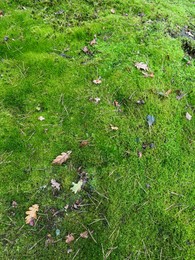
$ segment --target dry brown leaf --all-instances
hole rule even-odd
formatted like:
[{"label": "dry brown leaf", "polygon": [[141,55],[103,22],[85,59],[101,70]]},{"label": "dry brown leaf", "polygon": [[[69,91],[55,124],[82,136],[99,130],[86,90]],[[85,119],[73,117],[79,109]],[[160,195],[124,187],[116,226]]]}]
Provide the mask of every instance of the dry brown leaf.
[{"label": "dry brown leaf", "polygon": [[170,89],[166,91],[165,94],[167,97],[170,93],[171,95],[172,90]]},{"label": "dry brown leaf", "polygon": [[91,46],[95,45],[97,43],[95,37],[90,43]]},{"label": "dry brown leaf", "polygon": [[48,233],[47,238],[45,242],[45,245],[46,247],[49,246],[49,245],[54,243],[54,239],[52,237],[50,233],[49,235]]},{"label": "dry brown leaf", "polygon": [[68,244],[72,242],[73,240],[74,242],[74,238],[73,234],[68,234],[66,237],[66,243]]},{"label": "dry brown leaf", "polygon": [[84,147],[88,145],[89,143],[89,141],[87,140],[82,140],[80,143],[80,147]]},{"label": "dry brown leaf", "polygon": [[53,160],[52,164],[58,165],[62,165],[64,163],[69,159],[72,152],[73,151],[67,151],[66,153],[64,152],[60,153],[62,154],[58,156]]},{"label": "dry brown leaf", "polygon": [[60,190],[60,183],[59,183],[54,179],[52,179],[51,182],[51,186],[56,189],[59,190]]},{"label": "dry brown leaf", "polygon": [[152,73],[143,72],[141,73],[145,76],[143,77],[148,77],[153,78],[154,76],[154,74]]},{"label": "dry brown leaf", "polygon": [[34,220],[37,219],[37,213],[39,209],[39,205],[38,204],[34,204],[34,205],[31,206],[33,207],[29,207],[29,211],[26,211],[26,215],[27,215],[25,219],[26,224],[28,224],[32,226],[34,226]]},{"label": "dry brown leaf", "polygon": [[94,98],[90,98],[89,101],[94,102],[96,104],[98,104],[99,103],[101,99],[98,97]]},{"label": "dry brown leaf", "polygon": [[18,206],[17,202],[16,201],[12,201],[12,207],[15,208]]},{"label": "dry brown leaf", "polygon": [[83,238],[87,239],[88,237],[88,231],[83,231],[85,232],[80,233],[80,237]]},{"label": "dry brown leaf", "polygon": [[142,152],[141,151],[137,151],[139,152],[137,153],[139,158],[143,157],[142,156]]},{"label": "dry brown leaf", "polygon": [[136,64],[135,62],[135,67],[138,69],[142,70],[147,71],[149,70],[148,65],[142,62],[137,62]]},{"label": "dry brown leaf", "polygon": [[88,53],[89,51],[88,47],[87,46],[83,46],[85,47],[82,49],[84,53]]},{"label": "dry brown leaf", "polygon": [[0,16],[1,18],[4,14],[2,10],[0,10]]},{"label": "dry brown leaf", "polygon": [[93,80],[93,83],[96,84],[101,84],[102,82],[100,78]]},{"label": "dry brown leaf", "polygon": [[114,104],[115,107],[120,107],[120,105],[118,101],[114,100],[113,104]]}]

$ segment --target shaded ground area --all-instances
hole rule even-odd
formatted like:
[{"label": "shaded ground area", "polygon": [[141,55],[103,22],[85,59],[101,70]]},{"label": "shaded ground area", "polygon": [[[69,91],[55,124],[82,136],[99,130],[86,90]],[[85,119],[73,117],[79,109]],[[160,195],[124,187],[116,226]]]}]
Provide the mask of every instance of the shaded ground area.
[{"label": "shaded ground area", "polygon": [[[194,24],[195,10],[193,1],[147,1],[135,0],[83,1],[29,1],[4,1],[0,3],[0,181],[0,258],[5,259],[98,259],[187,259],[191,260],[195,252],[194,247],[194,147],[195,71],[194,67],[195,31]],[[26,212],[31,206],[38,204],[28,212],[29,222],[25,223]],[[52,164],[53,160],[64,152],[57,160],[59,165]]]}]

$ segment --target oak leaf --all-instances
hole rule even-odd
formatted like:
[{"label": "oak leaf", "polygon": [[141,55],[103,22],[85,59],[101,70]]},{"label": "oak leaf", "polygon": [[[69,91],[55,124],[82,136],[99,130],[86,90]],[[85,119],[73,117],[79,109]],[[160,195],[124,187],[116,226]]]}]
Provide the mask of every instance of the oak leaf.
[{"label": "oak leaf", "polygon": [[37,213],[39,209],[39,205],[38,204],[34,204],[34,206],[33,204],[31,208],[30,206],[28,211],[26,211],[26,215],[27,215],[25,219],[26,224],[30,224],[28,225],[34,226],[34,220],[37,219]]},{"label": "oak leaf", "polygon": [[68,234],[66,237],[66,243],[68,244],[72,242],[73,240],[74,242],[74,238],[73,234]]},{"label": "oak leaf", "polygon": [[72,182],[73,187],[71,188],[72,192],[76,193],[75,194],[81,190],[83,184],[83,180],[79,180],[79,182],[77,183]]},{"label": "oak leaf", "polygon": [[148,65],[142,62],[137,62],[136,64],[135,62],[135,67],[138,69],[142,70],[147,71],[149,70]]},{"label": "oak leaf", "polygon": [[66,153],[64,152],[61,153],[61,155],[59,155],[53,160],[52,164],[57,165],[61,165],[67,161],[70,157],[70,154],[73,152],[71,151],[67,151]]},{"label": "oak leaf", "polygon": [[60,183],[59,183],[54,179],[52,179],[51,182],[51,186],[56,189],[59,190],[60,190]]}]

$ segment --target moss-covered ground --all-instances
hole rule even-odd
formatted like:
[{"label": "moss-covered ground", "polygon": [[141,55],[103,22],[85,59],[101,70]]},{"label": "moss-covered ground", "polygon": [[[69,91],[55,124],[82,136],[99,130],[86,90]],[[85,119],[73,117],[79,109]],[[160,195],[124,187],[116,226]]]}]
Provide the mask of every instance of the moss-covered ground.
[{"label": "moss-covered ground", "polygon": [[[195,230],[194,217],[195,197],[194,176],[195,168],[194,137],[195,121],[194,117],[195,101],[195,47],[194,40],[195,8],[193,0],[106,0],[54,1],[2,0],[0,4],[0,206],[0,259],[83,259],[89,260],[152,259],[167,260],[179,259],[192,260],[195,253]],[[32,204],[39,204],[38,217],[33,226],[25,224],[25,213]],[[52,165],[52,161],[60,154],[72,150],[71,158],[61,166]],[[74,194],[70,189],[73,183],[88,173],[81,191]],[[135,67],[135,62],[142,62],[148,65],[149,71],[141,71]],[[62,184],[60,190],[51,187],[51,178]],[[155,122],[149,127],[146,119],[149,114],[155,118]],[[70,244],[66,244],[66,236],[72,233],[75,239]],[[80,237],[80,232],[89,231],[89,237],[85,239]],[[101,78],[101,84],[94,84],[93,80]],[[191,121],[186,118],[187,112],[192,116]],[[97,43],[89,45],[94,38]],[[141,72],[148,73],[148,77]]]}]

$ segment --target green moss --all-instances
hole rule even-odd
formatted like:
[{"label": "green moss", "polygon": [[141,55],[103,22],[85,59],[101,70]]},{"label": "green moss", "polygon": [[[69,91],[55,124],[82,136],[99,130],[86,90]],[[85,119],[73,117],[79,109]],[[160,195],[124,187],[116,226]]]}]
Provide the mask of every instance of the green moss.
[{"label": "green moss", "polygon": [[[192,53],[194,44],[193,39],[180,34],[186,25],[194,35],[192,24],[194,15],[193,3],[189,1],[144,1],[139,0],[79,1],[44,1],[4,1],[0,3],[0,8],[6,14],[0,17],[1,22],[0,29],[0,129],[0,227],[1,231],[0,255],[1,259],[54,259],[90,259],[181,259],[192,260],[194,253],[194,225],[193,221],[194,201],[193,177],[194,167],[194,61]],[[88,182],[79,194],[73,194],[70,189],[73,183],[79,181],[78,170],[80,166],[88,175]],[[34,227],[25,224],[25,213],[29,207],[35,203],[39,204],[38,219]],[[72,150],[71,158],[62,166],[51,166],[52,161],[58,154]],[[143,62],[148,64],[150,72],[154,72],[154,78],[147,78],[133,65],[137,62]],[[51,188],[51,178],[62,184],[60,192]],[[74,233],[75,240],[70,246],[65,243],[67,233]],[[79,238],[80,233],[86,230],[86,226],[93,234],[87,239]],[[155,117],[155,124],[149,128],[146,119],[149,114]],[[56,242],[46,247],[45,242],[49,233]],[[100,76],[102,81],[101,85],[96,85],[91,82]],[[81,140],[89,140],[89,146],[80,147]],[[186,94],[181,100],[177,100],[178,90]],[[86,54],[81,50],[87,45],[92,54]],[[186,111],[192,115],[192,121],[185,119]],[[97,38],[97,44],[90,46],[91,39]],[[82,207],[74,209],[76,201],[81,203]],[[172,92],[166,97],[161,95],[170,89]],[[92,101],[97,97],[101,99],[97,105]],[[144,100],[145,104],[141,105],[137,104],[137,100]],[[12,201],[17,201],[18,207],[12,207]],[[119,127],[117,131],[112,131],[111,126]],[[66,253],[69,247],[74,251],[70,254]],[[56,237],[56,229],[60,229],[60,235]],[[114,101],[119,102],[120,107],[114,106]],[[43,121],[38,120],[40,116],[45,117]],[[142,152],[142,157],[138,158],[138,152]],[[110,13],[113,7],[116,14]],[[69,205],[69,209],[65,210],[65,205]],[[188,43],[188,49],[184,43]]]}]

